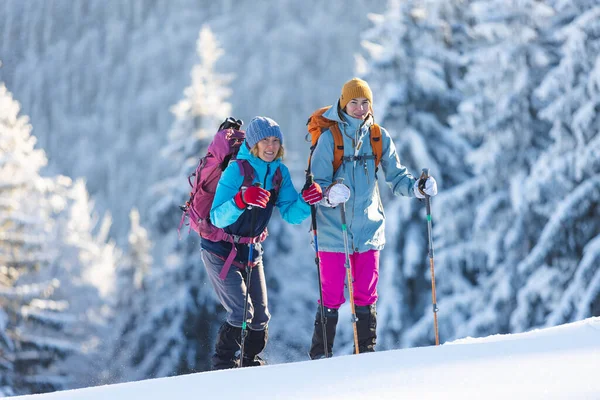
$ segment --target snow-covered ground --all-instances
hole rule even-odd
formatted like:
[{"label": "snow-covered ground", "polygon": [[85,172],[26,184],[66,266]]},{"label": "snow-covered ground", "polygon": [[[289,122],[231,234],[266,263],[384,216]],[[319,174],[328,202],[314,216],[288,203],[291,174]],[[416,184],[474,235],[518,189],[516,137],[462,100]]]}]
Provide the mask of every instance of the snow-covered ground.
[{"label": "snow-covered ground", "polygon": [[469,399],[600,399],[600,380],[598,374],[600,363],[600,316],[569,324],[519,334],[499,335],[476,339],[468,338],[436,346],[336,357],[325,360],[274,365],[262,367],[210,372],[38,395],[15,397],[15,399],[56,400],[84,399],[89,400],[127,400],[270,399]]}]

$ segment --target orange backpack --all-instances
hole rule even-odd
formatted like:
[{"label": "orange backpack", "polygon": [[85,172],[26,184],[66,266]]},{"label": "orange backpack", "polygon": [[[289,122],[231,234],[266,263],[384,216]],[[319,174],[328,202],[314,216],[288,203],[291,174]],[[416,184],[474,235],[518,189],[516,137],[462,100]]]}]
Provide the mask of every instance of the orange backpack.
[{"label": "orange backpack", "polygon": [[[344,147],[342,134],[338,126],[337,122],[323,117],[324,113],[332,107],[326,106],[315,111],[309,118],[307,123],[308,129],[308,134],[311,138],[311,150],[308,161],[308,167],[309,173],[312,155],[317,144],[318,140],[323,132],[330,130],[333,136],[334,142],[334,154],[333,163],[334,173],[342,164],[344,157]],[[373,124],[370,128],[370,139],[371,145],[375,158],[375,165],[377,169],[380,162],[383,150],[382,149],[381,130],[378,124]]]}]

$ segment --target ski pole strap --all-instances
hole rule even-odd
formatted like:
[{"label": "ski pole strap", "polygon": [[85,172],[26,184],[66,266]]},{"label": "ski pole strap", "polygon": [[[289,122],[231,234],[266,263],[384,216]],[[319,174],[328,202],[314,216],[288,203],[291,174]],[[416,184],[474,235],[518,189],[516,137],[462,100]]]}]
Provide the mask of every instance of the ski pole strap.
[{"label": "ski pole strap", "polygon": [[[195,221],[199,221],[199,216],[194,210],[190,203],[191,199],[190,199],[183,205],[179,206],[183,213],[180,222],[177,232],[178,232],[178,239],[181,240],[181,229],[185,222],[186,215],[193,219]],[[188,234],[190,233],[191,229],[191,224],[186,224],[189,225]]]},{"label": "ski pole strap", "polygon": [[[178,239],[181,240],[181,232],[180,234],[181,229],[185,222],[186,212],[184,211],[181,218],[180,223],[177,230],[178,234]],[[191,230],[191,227],[190,228]]]}]

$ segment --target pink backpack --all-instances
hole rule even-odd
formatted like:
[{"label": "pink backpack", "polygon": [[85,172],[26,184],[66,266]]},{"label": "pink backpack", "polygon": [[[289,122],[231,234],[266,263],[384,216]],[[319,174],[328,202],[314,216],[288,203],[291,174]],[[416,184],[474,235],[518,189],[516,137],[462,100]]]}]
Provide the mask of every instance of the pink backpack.
[{"label": "pink backpack", "polygon": [[[251,243],[262,242],[267,236],[266,229],[259,237],[253,238],[236,237],[213,225],[210,220],[210,213],[218,182],[223,172],[232,160],[236,161],[240,169],[240,173],[244,178],[242,186],[251,186],[254,178],[254,171],[251,165],[245,160],[234,160],[245,137],[245,132],[241,130],[242,121],[229,117],[223,123],[209,145],[205,156],[201,158],[195,172],[188,177],[188,181],[191,187],[190,198],[184,205],[180,206],[183,212],[179,228],[184,224],[187,217],[189,227],[205,239],[215,242],[222,241],[241,243]],[[278,167],[274,181],[274,187],[277,192],[282,181],[281,174]]]}]

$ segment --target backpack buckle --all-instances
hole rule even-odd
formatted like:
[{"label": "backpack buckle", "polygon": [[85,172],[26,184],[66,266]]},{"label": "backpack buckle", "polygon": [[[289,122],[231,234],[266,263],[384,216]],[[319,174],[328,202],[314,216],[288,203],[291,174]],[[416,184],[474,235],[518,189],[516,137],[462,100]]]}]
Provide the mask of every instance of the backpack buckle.
[{"label": "backpack buckle", "polygon": [[364,161],[371,159],[376,160],[376,156],[374,155],[369,155],[363,154],[365,155],[349,156],[345,156],[343,157],[343,161],[348,162],[361,161],[366,160]]}]

